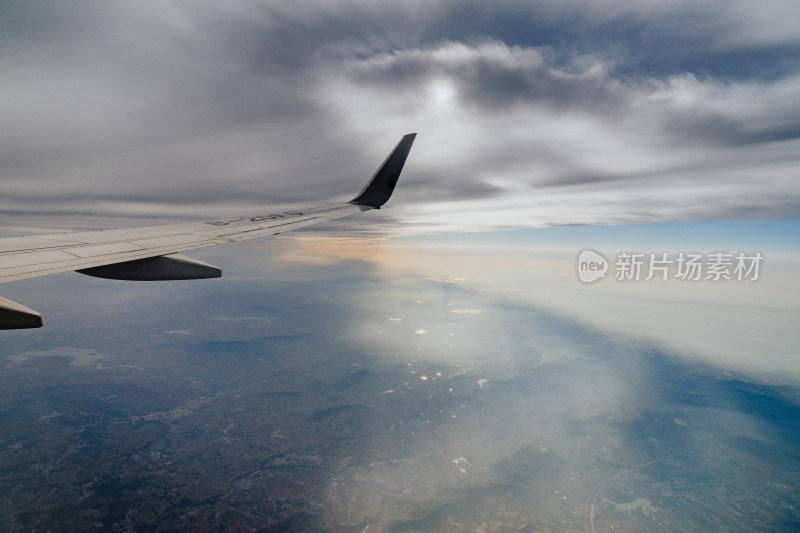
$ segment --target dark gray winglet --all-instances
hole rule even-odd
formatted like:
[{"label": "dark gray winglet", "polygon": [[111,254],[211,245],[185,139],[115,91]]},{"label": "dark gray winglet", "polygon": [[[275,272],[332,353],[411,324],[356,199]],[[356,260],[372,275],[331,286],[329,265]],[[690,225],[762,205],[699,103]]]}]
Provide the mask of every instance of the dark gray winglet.
[{"label": "dark gray winglet", "polygon": [[355,198],[348,203],[378,209],[389,199],[395,187],[417,133],[412,133],[404,136],[391,153],[375,173],[367,184]]}]

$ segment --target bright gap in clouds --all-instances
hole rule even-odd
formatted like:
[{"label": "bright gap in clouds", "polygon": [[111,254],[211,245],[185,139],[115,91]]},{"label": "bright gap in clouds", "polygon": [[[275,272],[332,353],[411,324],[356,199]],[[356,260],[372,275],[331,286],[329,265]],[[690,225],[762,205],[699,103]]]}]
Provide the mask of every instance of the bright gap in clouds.
[{"label": "bright gap in clouds", "polygon": [[456,92],[452,84],[446,80],[436,80],[430,84],[429,91],[434,104],[439,108],[443,110],[455,102]]}]

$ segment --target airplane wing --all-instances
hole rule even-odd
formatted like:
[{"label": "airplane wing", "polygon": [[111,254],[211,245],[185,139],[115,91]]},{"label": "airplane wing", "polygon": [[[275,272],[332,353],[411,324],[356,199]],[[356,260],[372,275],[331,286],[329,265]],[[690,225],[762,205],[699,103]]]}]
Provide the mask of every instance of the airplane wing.
[{"label": "airplane wing", "polygon": [[[71,271],[75,271],[92,276],[113,279],[151,281],[156,280],[197,279],[221,277],[221,269],[178,253],[183,251],[281,233],[326,222],[372,209],[379,209],[391,196],[416,135],[410,134],[404,136],[357,196],[347,203],[271,214],[201,222],[145,227],[8,238],[0,238],[0,283]],[[42,318],[40,314],[16,302],[0,297],[0,329],[16,329],[42,327]]]}]

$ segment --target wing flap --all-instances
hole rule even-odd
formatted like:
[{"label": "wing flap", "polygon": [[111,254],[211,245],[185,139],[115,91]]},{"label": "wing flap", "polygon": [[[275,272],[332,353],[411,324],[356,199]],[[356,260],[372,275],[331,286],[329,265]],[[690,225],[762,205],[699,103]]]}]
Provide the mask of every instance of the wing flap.
[{"label": "wing flap", "polygon": [[[180,248],[189,247],[193,247],[199,244],[206,246],[213,244],[217,244],[217,242],[208,243],[210,237],[188,233],[184,233],[155,237],[151,237],[139,239],[132,239],[129,243],[142,249],[170,249],[174,247]],[[218,237],[210,239],[216,241]],[[225,242],[223,239],[219,243]]]},{"label": "wing flap", "polygon": [[2,255],[2,262],[3,268],[0,274],[0,280],[9,272],[14,269],[18,269],[28,267],[34,265],[43,265],[54,264],[66,261],[71,261],[79,259],[79,258],[60,249],[47,249],[45,250],[40,250],[17,253],[8,253]]},{"label": "wing flap", "polygon": [[147,247],[140,246],[131,242],[115,242],[89,245],[73,246],[62,248],[63,251],[80,258],[88,258],[105,255],[120,253],[140,251]]}]

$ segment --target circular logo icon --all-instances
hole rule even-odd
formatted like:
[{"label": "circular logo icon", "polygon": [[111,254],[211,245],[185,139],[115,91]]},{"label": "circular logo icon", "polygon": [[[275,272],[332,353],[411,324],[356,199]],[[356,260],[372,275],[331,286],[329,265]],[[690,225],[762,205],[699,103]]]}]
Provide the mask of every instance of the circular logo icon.
[{"label": "circular logo icon", "polygon": [[592,283],[600,280],[604,278],[608,270],[609,264],[607,260],[599,252],[587,248],[580,251],[576,260],[576,271],[578,279],[584,283]]}]

